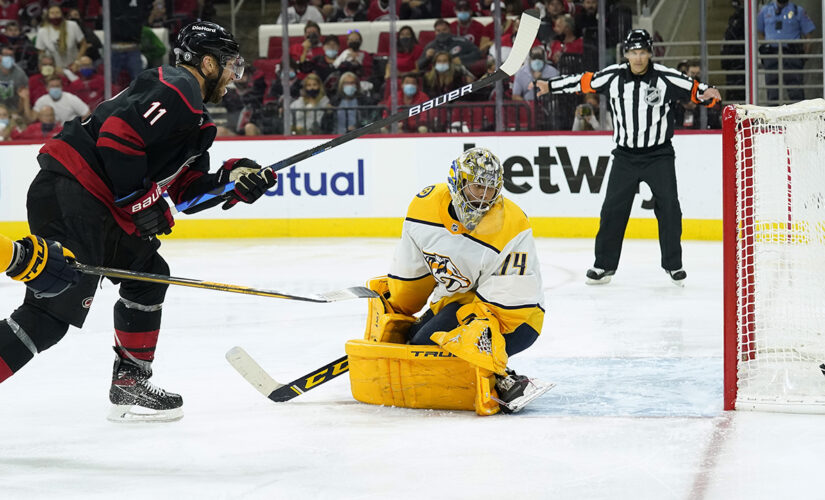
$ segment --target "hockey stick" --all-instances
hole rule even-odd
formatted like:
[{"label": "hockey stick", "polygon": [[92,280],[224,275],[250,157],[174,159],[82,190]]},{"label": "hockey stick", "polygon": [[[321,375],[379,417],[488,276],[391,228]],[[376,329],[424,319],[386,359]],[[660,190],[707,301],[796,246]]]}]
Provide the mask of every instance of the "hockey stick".
[{"label": "hockey stick", "polygon": [[[538,31],[540,23],[537,10],[531,9],[522,13],[519,29],[508,57],[495,73],[420,104],[352,131],[346,133],[322,144],[289,157],[265,168],[277,171],[367,134],[374,133],[391,124],[419,114],[470,94],[513,76],[527,58]],[[187,201],[181,202],[174,207],[176,212],[180,212],[224,194],[234,189],[234,183],[228,183]]]},{"label": "hockey stick", "polygon": [[288,384],[283,384],[276,381],[241,347],[235,346],[226,353],[226,360],[252,385],[260,392],[274,402],[286,402],[348,371],[348,359],[346,355],[333,361],[322,367],[294,380]]},{"label": "hockey stick", "polygon": [[74,262],[72,267],[83,273],[112,278],[133,280],[198,288],[283,299],[320,303],[325,303],[358,298],[367,298],[378,297],[377,293],[365,287],[352,287],[320,294],[313,297],[300,296],[292,294],[286,294],[279,292],[236,285],[219,283],[199,280],[132,271],[93,266]]}]

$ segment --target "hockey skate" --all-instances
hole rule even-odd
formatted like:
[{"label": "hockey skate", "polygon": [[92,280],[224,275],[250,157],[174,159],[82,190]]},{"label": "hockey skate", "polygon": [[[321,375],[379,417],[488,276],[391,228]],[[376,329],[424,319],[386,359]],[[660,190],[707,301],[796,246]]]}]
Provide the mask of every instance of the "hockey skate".
[{"label": "hockey skate", "polygon": [[114,364],[113,373],[113,378],[109,396],[112,406],[107,420],[121,422],[148,422],[155,421],[164,422],[177,420],[183,417],[182,404],[182,399],[180,395],[165,391],[149,382],[151,375],[151,368],[146,369],[141,367],[129,360],[117,357]]},{"label": "hockey skate", "polygon": [[610,282],[613,275],[615,275],[615,270],[605,270],[598,268],[590,268],[586,273],[587,281],[586,279],[586,284],[606,284]]},{"label": "hockey skate", "polygon": [[666,270],[666,272],[671,279],[674,284],[681,287],[685,287],[685,280],[687,275],[685,270],[681,269],[675,270]]},{"label": "hockey skate", "polygon": [[519,412],[522,409],[529,403],[554,387],[555,384],[532,379],[525,376],[516,374],[513,370],[508,369],[506,377],[495,376],[497,380],[495,386],[496,391],[499,397],[493,399],[499,403],[502,412],[507,414]]}]

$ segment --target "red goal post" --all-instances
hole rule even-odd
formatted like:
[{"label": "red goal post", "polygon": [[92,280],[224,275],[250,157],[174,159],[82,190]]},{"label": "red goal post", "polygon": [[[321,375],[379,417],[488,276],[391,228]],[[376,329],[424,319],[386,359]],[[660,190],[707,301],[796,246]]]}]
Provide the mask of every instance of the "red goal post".
[{"label": "red goal post", "polygon": [[724,339],[724,409],[825,413],[825,373],[819,366],[825,362],[825,99],[816,99],[781,107],[727,106],[723,114]]}]

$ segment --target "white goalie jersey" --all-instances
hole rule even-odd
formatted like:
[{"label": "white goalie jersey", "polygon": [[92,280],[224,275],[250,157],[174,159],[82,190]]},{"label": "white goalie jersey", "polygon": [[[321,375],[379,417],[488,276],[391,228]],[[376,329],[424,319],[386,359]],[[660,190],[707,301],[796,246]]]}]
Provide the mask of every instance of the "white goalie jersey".
[{"label": "white goalie jersey", "polygon": [[475,229],[470,232],[450,214],[451,197],[446,184],[438,184],[424,189],[411,201],[389,275],[390,301],[395,311],[410,315],[420,311],[430,298],[430,307],[435,314],[447,303],[458,302],[465,304],[475,301],[482,301],[493,311],[500,323],[502,333],[510,333],[522,324],[527,324],[540,334],[545,310],[542,283],[536,249],[527,217],[515,203],[503,197],[484,217]]}]

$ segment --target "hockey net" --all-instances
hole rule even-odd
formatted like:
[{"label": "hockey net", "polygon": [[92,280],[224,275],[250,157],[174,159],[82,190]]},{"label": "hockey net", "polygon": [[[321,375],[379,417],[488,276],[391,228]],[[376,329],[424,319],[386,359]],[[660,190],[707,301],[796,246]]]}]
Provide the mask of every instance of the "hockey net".
[{"label": "hockey net", "polygon": [[725,409],[744,409],[809,413],[825,413],[825,374],[819,366],[825,362],[825,100],[819,99],[781,107],[731,106],[725,109],[723,131],[724,177],[725,293]]}]

